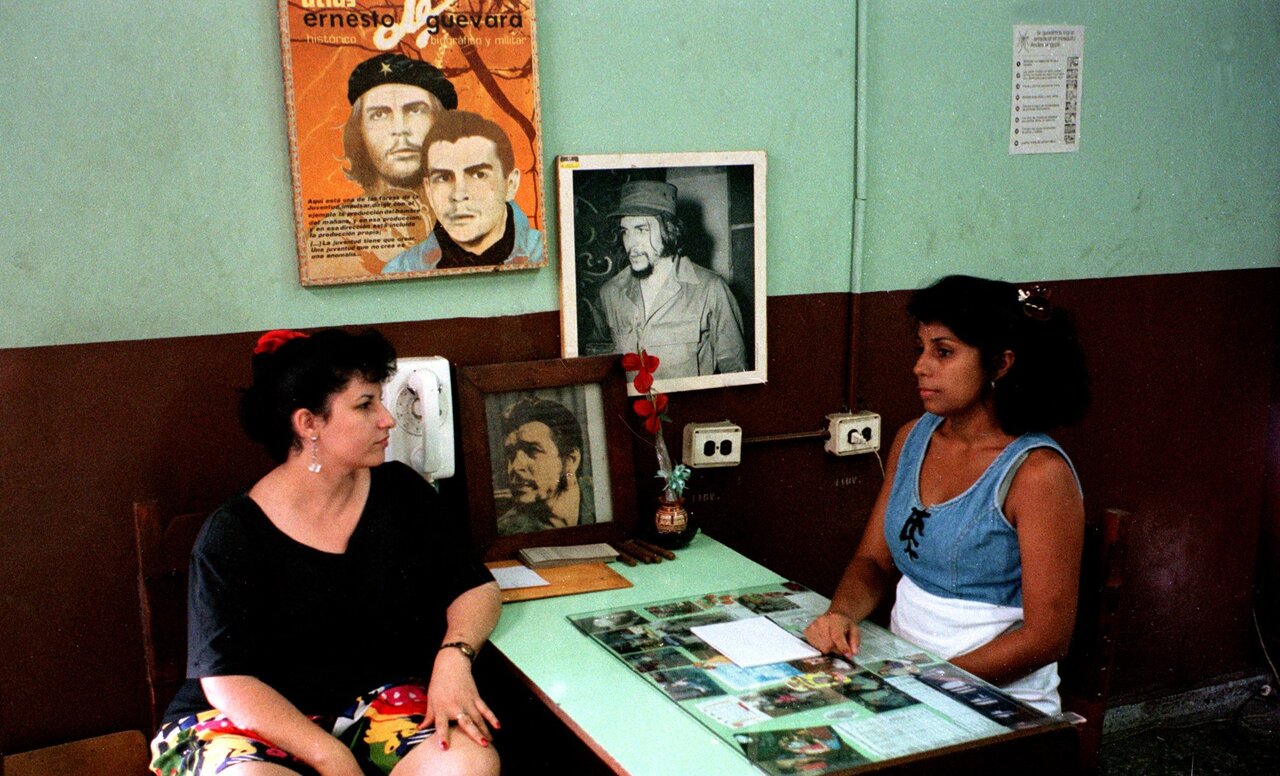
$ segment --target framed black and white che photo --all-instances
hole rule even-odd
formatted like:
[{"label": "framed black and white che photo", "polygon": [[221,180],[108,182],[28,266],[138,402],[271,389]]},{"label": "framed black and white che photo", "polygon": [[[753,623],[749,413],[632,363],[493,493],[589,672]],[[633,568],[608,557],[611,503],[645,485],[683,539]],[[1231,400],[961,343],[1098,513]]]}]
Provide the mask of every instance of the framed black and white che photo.
[{"label": "framed black and white che photo", "polygon": [[620,357],[600,357],[461,367],[458,379],[469,508],[473,539],[488,560],[510,559],[522,547],[566,545],[621,540],[633,527],[635,518],[634,485],[632,478],[630,436],[623,419],[627,403]]},{"label": "framed black and white che photo", "polygon": [[561,312],[563,351],[566,357],[646,351],[660,360],[654,390],[668,392],[766,382],[766,218],[765,207],[766,155],[764,151],[714,152],[559,156],[557,160],[561,270]]}]

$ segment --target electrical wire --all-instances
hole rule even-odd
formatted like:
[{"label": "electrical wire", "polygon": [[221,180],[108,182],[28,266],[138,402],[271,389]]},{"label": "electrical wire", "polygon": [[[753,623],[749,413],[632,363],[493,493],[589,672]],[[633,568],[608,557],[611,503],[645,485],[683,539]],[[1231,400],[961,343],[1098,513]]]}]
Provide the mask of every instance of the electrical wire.
[{"label": "electrical wire", "polygon": [[1278,673],[1275,665],[1270,656],[1266,646],[1265,640],[1261,631],[1256,611],[1256,607],[1251,607],[1251,611],[1254,628],[1264,657],[1271,671],[1271,677],[1280,683],[1280,673]]}]

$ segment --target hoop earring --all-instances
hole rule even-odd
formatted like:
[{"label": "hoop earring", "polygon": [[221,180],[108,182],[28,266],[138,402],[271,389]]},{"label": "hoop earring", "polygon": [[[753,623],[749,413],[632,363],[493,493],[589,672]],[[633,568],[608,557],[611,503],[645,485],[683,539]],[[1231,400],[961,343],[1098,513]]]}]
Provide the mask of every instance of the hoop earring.
[{"label": "hoop earring", "polygon": [[322,470],[322,466],[318,460],[318,436],[313,434],[310,438],[311,444],[311,461],[306,468],[312,473],[318,473]]}]

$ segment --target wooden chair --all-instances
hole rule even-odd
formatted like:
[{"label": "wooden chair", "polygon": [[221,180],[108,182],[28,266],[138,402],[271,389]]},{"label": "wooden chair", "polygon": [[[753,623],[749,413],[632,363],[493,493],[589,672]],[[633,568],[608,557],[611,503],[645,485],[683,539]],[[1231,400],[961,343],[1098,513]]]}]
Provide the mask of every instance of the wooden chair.
[{"label": "wooden chair", "polygon": [[137,582],[151,714],[152,729],[157,729],[163,712],[185,680],[188,567],[191,549],[207,513],[194,513],[165,517],[154,500],[142,500],[134,503],[134,520],[137,566]]},{"label": "wooden chair", "polygon": [[1098,769],[1103,723],[1114,666],[1118,600],[1124,577],[1124,548],[1131,515],[1120,509],[1106,509],[1100,519],[1091,520],[1087,525],[1075,632],[1066,658],[1060,663],[1062,682],[1060,689],[1064,711],[1079,715],[1080,765],[1082,773],[1095,773]]},{"label": "wooden chair", "polygon": [[140,776],[148,774],[149,750],[147,740],[142,732],[135,730],[110,734],[7,756],[0,758],[0,773],[4,776]]}]

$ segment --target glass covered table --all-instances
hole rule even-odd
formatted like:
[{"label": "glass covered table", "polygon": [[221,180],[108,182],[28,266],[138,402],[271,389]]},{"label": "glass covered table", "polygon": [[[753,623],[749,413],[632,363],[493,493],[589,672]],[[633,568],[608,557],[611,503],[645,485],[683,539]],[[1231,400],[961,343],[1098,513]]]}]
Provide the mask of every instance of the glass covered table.
[{"label": "glass covered table", "polygon": [[531,691],[615,772],[637,774],[861,773],[874,771],[931,772],[942,766],[995,768],[992,772],[1011,772],[1009,766],[1034,767],[1038,774],[1070,772],[1075,760],[1075,735],[1070,725],[1017,703],[984,682],[869,623],[863,623],[862,652],[852,661],[828,655],[750,668],[736,666],[696,636],[691,627],[762,616],[796,634],[828,604],[824,597],[791,583],[706,536],[700,536],[673,561],[616,569],[633,583],[631,588],[509,604],[491,640]]}]

